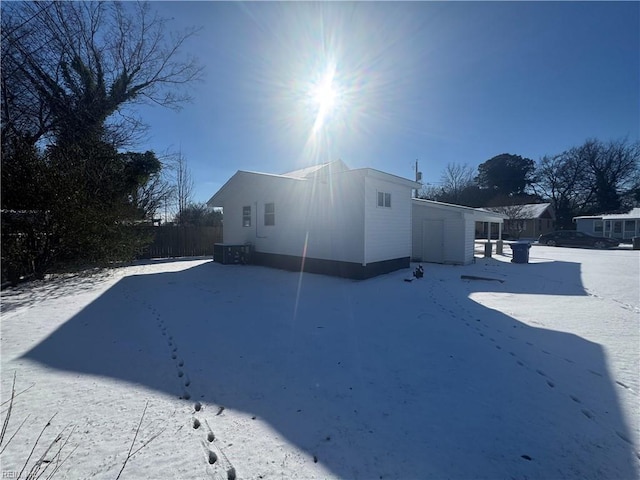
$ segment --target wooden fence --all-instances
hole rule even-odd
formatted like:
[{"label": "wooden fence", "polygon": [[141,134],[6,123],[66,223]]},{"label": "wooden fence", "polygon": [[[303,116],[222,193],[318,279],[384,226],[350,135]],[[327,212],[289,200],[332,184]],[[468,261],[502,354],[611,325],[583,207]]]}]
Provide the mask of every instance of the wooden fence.
[{"label": "wooden fence", "polygon": [[149,233],[153,235],[153,241],[138,258],[163,258],[178,257],[201,256],[213,256],[214,244],[222,242],[222,227],[170,226],[148,227]]}]

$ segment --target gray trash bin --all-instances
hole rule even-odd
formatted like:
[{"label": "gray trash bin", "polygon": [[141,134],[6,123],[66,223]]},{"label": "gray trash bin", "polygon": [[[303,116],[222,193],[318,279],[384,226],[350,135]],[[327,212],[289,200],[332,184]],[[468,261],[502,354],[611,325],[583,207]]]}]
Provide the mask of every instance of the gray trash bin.
[{"label": "gray trash bin", "polygon": [[527,242],[519,242],[510,244],[513,253],[511,262],[515,263],[528,263],[529,259],[529,251],[531,244]]}]

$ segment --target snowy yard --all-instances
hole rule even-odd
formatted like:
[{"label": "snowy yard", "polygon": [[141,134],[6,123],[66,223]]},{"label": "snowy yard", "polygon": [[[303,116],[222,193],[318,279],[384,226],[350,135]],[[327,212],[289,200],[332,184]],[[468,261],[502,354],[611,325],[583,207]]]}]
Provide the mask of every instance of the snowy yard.
[{"label": "snowy yard", "polygon": [[[532,246],[529,265],[509,263],[510,257],[495,256],[466,267],[425,264],[425,278],[408,283],[409,269],[361,282],[250,266],[225,266],[205,260],[151,262],[92,275],[23,285],[2,293],[1,355],[2,419],[6,418],[14,373],[17,392],[3,445],[18,430],[2,454],[2,478],[16,478],[43,427],[52,416],[23,476],[61,431],[62,457],[74,451],[53,478],[116,478],[123,465],[145,408],[133,452],[120,478],[181,479],[235,478],[250,479],[482,479],[633,479],[640,473],[639,378],[640,252],[624,249],[603,251]],[[492,280],[462,279],[463,274]]]}]

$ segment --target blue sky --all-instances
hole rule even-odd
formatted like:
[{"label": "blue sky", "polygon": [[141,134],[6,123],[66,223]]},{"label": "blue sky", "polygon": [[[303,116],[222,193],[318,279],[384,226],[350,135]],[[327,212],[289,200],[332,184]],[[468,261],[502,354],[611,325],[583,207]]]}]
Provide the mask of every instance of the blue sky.
[{"label": "blue sky", "polygon": [[[640,139],[640,2],[455,2],[323,3],[157,2],[152,5],[176,27],[201,26],[203,30],[185,46],[190,54],[195,54],[205,66],[205,79],[192,87],[193,101],[178,112],[157,107],[144,107],[138,111],[151,128],[147,140],[138,148],[160,152],[180,149],[193,173],[195,201],[206,201],[237,169],[280,173],[339,158],[352,168],[370,167],[412,179],[416,159],[426,183],[437,184],[447,163],[477,165],[500,153],[512,153],[537,160],[544,155],[559,153],[590,138],[609,140],[627,136],[632,141]],[[331,108],[317,103],[316,88],[330,83],[333,101]]]}]

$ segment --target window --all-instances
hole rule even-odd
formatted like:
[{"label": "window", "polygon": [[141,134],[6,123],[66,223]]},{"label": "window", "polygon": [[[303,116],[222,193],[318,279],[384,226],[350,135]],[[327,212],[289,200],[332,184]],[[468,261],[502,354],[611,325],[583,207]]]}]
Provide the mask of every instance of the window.
[{"label": "window", "polygon": [[382,192],[378,192],[378,199],[377,203],[379,207],[385,207],[390,208],[391,206],[391,194],[389,193]]},{"label": "window", "polygon": [[613,228],[614,233],[618,234],[622,233],[622,222],[620,221],[614,221]]},{"label": "window", "polygon": [[635,230],[635,220],[626,220],[625,222],[625,226],[624,228],[625,232],[634,232]]},{"label": "window", "polygon": [[266,203],[265,205],[264,220],[264,225],[267,226],[271,226],[275,225],[275,204],[273,203]]},{"label": "window", "polygon": [[603,231],[603,223],[601,220],[598,220],[594,221],[594,232],[598,233],[602,233]]},{"label": "window", "polygon": [[242,223],[243,227],[250,227],[251,225],[251,206],[244,206],[243,209]]}]

